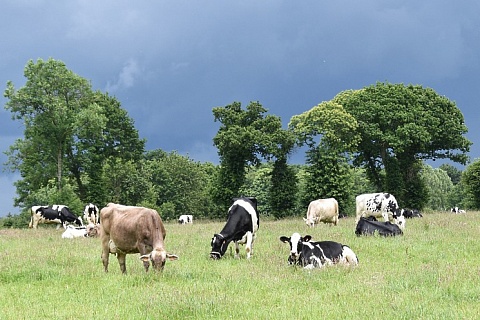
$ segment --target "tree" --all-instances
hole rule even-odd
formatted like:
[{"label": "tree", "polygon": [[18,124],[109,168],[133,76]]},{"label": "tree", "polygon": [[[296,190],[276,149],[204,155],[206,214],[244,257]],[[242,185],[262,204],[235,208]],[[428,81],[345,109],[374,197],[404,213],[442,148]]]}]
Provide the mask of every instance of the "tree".
[{"label": "tree", "polygon": [[462,174],[461,183],[464,187],[465,191],[465,197],[466,197],[464,205],[469,208],[474,209],[480,209],[480,160],[477,159],[472,163],[466,167]]},{"label": "tree", "polygon": [[361,136],[361,141],[358,147],[358,151],[355,155],[354,164],[365,167],[369,178],[375,185],[378,191],[385,191],[393,193],[404,206],[415,206],[421,209],[426,203],[427,199],[421,199],[426,193],[426,188],[422,183],[419,177],[422,166],[421,161],[425,159],[446,158],[459,163],[465,164],[468,159],[467,153],[472,143],[464,136],[467,131],[462,113],[453,102],[438,94],[434,90],[416,85],[410,85],[382,83],[377,84],[354,91],[345,91],[336,96],[334,100],[345,108],[358,122],[358,131]]},{"label": "tree", "polygon": [[347,156],[354,151],[359,140],[356,121],[340,104],[333,102],[323,102],[304,113],[292,117],[289,124],[289,129],[296,135],[299,146],[306,145],[310,148],[307,152],[307,168],[305,197],[302,202],[305,208],[312,199],[334,197],[339,203],[340,210],[345,211],[348,205],[352,200],[353,177]]},{"label": "tree", "polygon": [[269,160],[276,156],[280,158],[287,155],[291,149],[288,145],[288,134],[282,133],[281,122],[280,118],[272,115],[264,115],[268,111],[258,102],[251,102],[244,111],[238,101],[224,107],[213,108],[214,120],[223,123],[213,140],[217,148],[221,163],[216,187],[213,191],[213,196],[216,202],[222,207],[228,207],[233,197],[239,196],[240,187],[244,184],[246,167],[259,165],[262,159]]},{"label": "tree", "polygon": [[449,201],[450,195],[453,190],[454,186],[451,180],[446,171],[440,168],[432,168],[430,165],[424,164],[424,167],[421,172],[421,178],[424,182],[427,187],[428,194],[429,196],[429,200],[426,206],[427,207],[433,210],[443,210],[443,211],[452,206]]},{"label": "tree", "polygon": [[15,200],[15,206],[28,207],[28,194],[46,186],[51,179],[55,177],[57,191],[61,192],[64,182],[75,185],[75,191],[84,202],[99,202],[108,198],[102,191],[106,189],[99,183],[106,160],[112,157],[135,161],[139,160],[144,150],[145,141],[138,138],[138,133],[133,126],[133,121],[129,118],[116,99],[102,93],[92,91],[90,83],[66,68],[63,62],[52,59],[45,61],[39,59],[36,63],[31,60],[27,63],[24,73],[27,80],[25,86],[16,90],[12,82],[8,81],[4,96],[9,99],[4,108],[11,111],[13,119],[23,121],[25,128],[23,139],[19,139],[12,145],[7,153],[9,158],[7,164],[12,171],[20,171],[22,178],[16,184],[18,196]]},{"label": "tree", "polygon": [[[74,141],[74,132],[85,113],[80,111],[84,108],[88,108],[91,95],[91,90],[89,82],[68,70],[62,62],[51,59],[45,62],[40,59],[35,63],[31,60],[27,63],[24,74],[27,79],[25,86],[17,91],[12,82],[8,81],[4,96],[11,100],[6,103],[5,108],[13,113],[13,119],[23,120],[25,127],[25,141],[18,140],[13,148],[19,151],[21,159],[28,159],[30,152],[36,152],[33,161],[25,164],[30,165],[39,160],[39,164],[34,167],[43,167],[41,171],[45,176],[44,181],[55,174],[58,188],[60,191],[63,176],[65,155],[72,149]],[[20,166],[20,170],[25,169]]]}]

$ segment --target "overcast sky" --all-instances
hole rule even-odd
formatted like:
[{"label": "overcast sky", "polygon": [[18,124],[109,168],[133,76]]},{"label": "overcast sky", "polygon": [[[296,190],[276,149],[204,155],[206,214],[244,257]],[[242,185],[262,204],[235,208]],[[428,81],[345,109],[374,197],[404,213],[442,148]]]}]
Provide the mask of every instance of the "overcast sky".
[{"label": "overcast sky", "polygon": [[[80,1],[0,0],[0,80],[2,94],[9,79],[17,89],[24,85],[23,69],[29,60],[53,58],[64,62],[68,68],[80,76],[91,81],[93,89],[116,96],[135,123],[141,138],[147,139],[147,149],[175,150],[197,161],[219,162],[212,140],[218,129],[218,124],[213,121],[212,108],[240,101],[244,107],[251,101],[258,101],[273,114],[281,117],[285,127],[292,116],[301,113],[347,89],[359,89],[378,82],[417,84],[430,88],[456,102],[465,117],[469,132],[466,136],[474,143],[470,155],[472,160],[480,156],[479,138],[480,64],[480,4],[479,0],[447,1],[438,0],[408,1],[366,0],[358,1],[152,1],[86,0]],[[0,108],[0,158],[2,165],[6,160],[4,153],[23,134],[22,122],[11,120],[11,113]],[[13,208],[14,182],[18,174],[0,172],[0,216],[19,213],[19,208]],[[0,102],[3,107],[7,100],[1,95]]]}]

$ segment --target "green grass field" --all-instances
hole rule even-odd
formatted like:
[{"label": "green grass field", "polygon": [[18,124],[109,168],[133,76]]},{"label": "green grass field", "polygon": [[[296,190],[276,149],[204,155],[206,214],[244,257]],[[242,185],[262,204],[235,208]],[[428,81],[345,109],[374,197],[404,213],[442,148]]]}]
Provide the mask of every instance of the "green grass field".
[{"label": "green grass field", "polygon": [[[209,260],[210,241],[213,234],[220,231],[224,223],[195,221],[193,225],[166,224],[167,233],[166,244],[167,250],[180,256],[179,261],[167,262],[163,273],[152,272],[145,273],[138,254],[127,256],[127,275],[122,275],[115,257],[111,254],[109,272],[104,274],[100,256],[100,239],[61,239],[62,230],[42,226],[37,230],[22,229],[0,230],[0,319],[279,319],[475,319],[480,317],[480,212],[470,212],[463,215],[437,213],[407,221],[404,237],[395,238],[355,237],[353,218],[341,219],[338,226],[321,225],[309,230],[301,218],[278,221],[261,221],[251,260],[246,260],[243,250],[240,259],[234,259],[229,250],[226,257],[218,261]],[[289,236],[294,232],[313,235],[313,240],[333,240],[349,245],[359,257],[360,265],[356,268],[336,266],[308,271],[287,265],[288,245],[278,241],[281,235]]]}]

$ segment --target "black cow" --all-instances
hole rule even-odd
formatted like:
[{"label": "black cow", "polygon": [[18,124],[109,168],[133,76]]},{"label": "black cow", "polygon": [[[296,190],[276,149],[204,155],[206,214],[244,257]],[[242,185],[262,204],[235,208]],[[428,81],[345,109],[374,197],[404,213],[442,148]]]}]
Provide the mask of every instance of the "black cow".
[{"label": "black cow", "polygon": [[243,197],[239,198],[235,198],[233,204],[228,211],[228,216],[226,224],[220,233],[214,235],[211,241],[211,245],[212,249],[209,256],[213,259],[220,259],[225,253],[230,242],[234,240],[235,246],[235,258],[239,258],[239,244],[245,244],[246,246],[247,259],[249,259],[253,253],[253,245],[257,231],[259,227],[259,216],[257,210],[257,200],[252,197]]},{"label": "black cow", "polygon": [[33,206],[31,209],[31,220],[28,227],[36,229],[39,223],[56,223],[61,224],[65,229],[67,222],[71,223],[75,223],[79,226],[83,226],[82,220],[72,213],[68,207],[63,205],[53,205],[49,206]]},{"label": "black cow", "polygon": [[372,221],[368,219],[362,217],[357,224],[355,233],[357,236],[364,235],[373,235],[377,233],[382,236],[390,236],[403,235],[403,232],[398,225],[388,222]]},{"label": "black cow", "polygon": [[285,243],[289,243],[290,247],[290,254],[288,258],[288,264],[299,265],[307,269],[311,269],[317,267],[321,268],[322,266],[337,264],[358,265],[358,259],[355,253],[347,246],[337,242],[329,241],[311,242],[311,236],[309,235],[302,237],[298,233],[294,233],[291,237],[281,236],[279,240]]}]

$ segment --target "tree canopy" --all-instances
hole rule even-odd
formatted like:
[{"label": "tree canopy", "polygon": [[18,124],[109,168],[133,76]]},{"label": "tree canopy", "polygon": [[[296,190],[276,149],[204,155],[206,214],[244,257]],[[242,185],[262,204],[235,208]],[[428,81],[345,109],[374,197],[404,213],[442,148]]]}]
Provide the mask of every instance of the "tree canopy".
[{"label": "tree canopy", "polygon": [[334,101],[342,105],[348,113],[356,119],[361,140],[353,164],[364,166],[367,170],[369,178],[375,185],[377,189],[394,193],[402,200],[404,205],[418,207],[422,207],[428,199],[420,199],[426,192],[419,178],[419,172],[421,168],[421,161],[425,159],[447,158],[455,162],[465,164],[468,159],[467,153],[472,143],[464,136],[467,132],[462,113],[454,103],[445,97],[437,94],[434,90],[417,85],[410,85],[383,83],[379,83],[359,90],[342,92],[335,97]]}]

